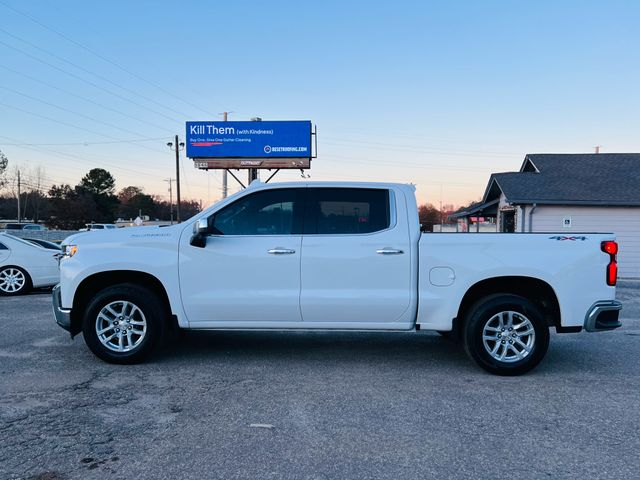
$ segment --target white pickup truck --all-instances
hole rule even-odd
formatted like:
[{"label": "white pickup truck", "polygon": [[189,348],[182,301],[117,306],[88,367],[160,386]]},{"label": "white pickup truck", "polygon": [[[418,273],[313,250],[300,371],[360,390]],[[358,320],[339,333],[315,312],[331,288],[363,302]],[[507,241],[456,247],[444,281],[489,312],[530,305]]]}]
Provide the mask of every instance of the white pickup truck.
[{"label": "white pickup truck", "polygon": [[487,371],[504,375],[522,374],[540,363],[548,348],[550,326],[558,332],[601,331],[620,327],[618,316],[621,305],[615,298],[617,244],[613,234],[457,234],[421,233],[413,186],[388,183],[291,183],[269,184],[254,182],[249,188],[223,200],[182,224],[166,227],[144,227],[78,234],[66,239],[60,264],[61,282],[53,291],[55,321],[73,335],[83,332],[86,344],[99,358],[112,363],[136,363],[146,358],[173,327],[184,329],[255,330],[344,330],[401,332],[431,330],[461,341],[470,357]]}]

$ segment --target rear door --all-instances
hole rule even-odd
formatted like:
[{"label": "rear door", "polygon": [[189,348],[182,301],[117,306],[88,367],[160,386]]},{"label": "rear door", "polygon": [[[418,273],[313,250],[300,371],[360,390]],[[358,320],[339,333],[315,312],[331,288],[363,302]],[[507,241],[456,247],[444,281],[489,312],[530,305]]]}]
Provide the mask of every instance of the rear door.
[{"label": "rear door", "polygon": [[411,248],[405,203],[401,191],[400,198],[393,191],[386,188],[335,188],[309,187],[306,205],[301,265],[301,309],[303,321],[336,324],[326,326],[350,328],[371,324],[375,327],[380,327],[384,324],[410,323],[413,319],[411,309]]}]

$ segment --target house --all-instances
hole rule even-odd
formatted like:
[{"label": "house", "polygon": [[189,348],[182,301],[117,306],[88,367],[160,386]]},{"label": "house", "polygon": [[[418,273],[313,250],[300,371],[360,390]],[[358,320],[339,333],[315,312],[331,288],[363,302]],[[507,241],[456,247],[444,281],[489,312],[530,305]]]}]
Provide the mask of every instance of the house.
[{"label": "house", "polygon": [[[469,224],[470,217],[482,216],[495,218],[497,232],[615,232],[620,248],[619,259],[619,275],[623,278],[640,278],[640,153],[613,153],[609,154],[528,154],[518,172],[494,173],[489,180],[482,201],[456,212],[452,217]],[[474,233],[474,227],[470,226],[467,230]]]}]

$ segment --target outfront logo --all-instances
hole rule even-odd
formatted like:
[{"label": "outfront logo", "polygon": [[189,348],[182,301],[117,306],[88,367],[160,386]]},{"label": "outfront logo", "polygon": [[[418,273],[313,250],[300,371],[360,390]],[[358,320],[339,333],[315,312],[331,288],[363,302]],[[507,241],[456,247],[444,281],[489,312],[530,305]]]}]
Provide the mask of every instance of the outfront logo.
[{"label": "outfront logo", "polygon": [[271,153],[271,146],[267,145],[264,148],[264,152],[268,154]]}]

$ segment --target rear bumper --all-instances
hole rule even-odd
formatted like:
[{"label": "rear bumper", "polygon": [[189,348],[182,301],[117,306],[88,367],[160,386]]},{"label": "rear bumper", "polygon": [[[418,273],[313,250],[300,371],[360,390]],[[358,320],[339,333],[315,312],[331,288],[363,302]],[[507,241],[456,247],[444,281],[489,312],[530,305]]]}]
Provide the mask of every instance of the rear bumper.
[{"label": "rear bumper", "polygon": [[584,322],[584,329],[589,332],[613,330],[622,326],[621,322],[618,320],[619,312],[622,308],[621,302],[613,300],[611,301],[600,301],[595,303],[587,313]]},{"label": "rear bumper", "polygon": [[52,292],[53,314],[57,324],[69,332],[71,328],[71,309],[63,309],[61,306],[61,302],[60,283],[53,288]]}]

